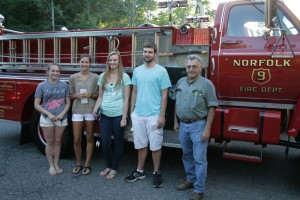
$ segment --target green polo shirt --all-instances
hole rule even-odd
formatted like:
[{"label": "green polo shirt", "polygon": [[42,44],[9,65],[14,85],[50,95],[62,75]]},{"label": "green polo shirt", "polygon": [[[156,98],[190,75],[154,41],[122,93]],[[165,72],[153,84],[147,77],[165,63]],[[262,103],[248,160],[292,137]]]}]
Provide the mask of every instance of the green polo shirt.
[{"label": "green polo shirt", "polygon": [[211,81],[199,75],[196,79],[189,83],[186,76],[182,78],[177,82],[175,90],[176,106],[176,113],[180,120],[198,120],[204,118],[208,115],[208,111],[209,107],[218,107],[218,101],[215,92],[215,88]]}]

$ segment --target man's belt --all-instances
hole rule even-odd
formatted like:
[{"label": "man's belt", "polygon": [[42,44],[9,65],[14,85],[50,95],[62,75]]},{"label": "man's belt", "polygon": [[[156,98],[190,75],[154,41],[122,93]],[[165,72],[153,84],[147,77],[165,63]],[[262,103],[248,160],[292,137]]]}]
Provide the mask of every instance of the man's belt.
[{"label": "man's belt", "polygon": [[203,120],[206,120],[206,117],[205,117],[203,118],[202,118],[194,120],[180,120],[182,123],[189,124]]}]

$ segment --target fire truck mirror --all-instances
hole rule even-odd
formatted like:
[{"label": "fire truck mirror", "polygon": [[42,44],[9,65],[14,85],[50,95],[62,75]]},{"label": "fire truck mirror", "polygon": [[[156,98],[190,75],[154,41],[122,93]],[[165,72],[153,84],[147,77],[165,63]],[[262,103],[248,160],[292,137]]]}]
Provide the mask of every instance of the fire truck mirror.
[{"label": "fire truck mirror", "polygon": [[276,27],[278,23],[277,22],[277,0],[266,0],[265,3],[265,23],[266,27],[271,29]]}]

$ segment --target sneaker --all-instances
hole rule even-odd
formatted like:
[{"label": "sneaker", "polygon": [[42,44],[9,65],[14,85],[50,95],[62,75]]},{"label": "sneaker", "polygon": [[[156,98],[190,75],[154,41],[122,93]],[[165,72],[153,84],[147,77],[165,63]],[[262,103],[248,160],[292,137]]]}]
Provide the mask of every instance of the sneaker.
[{"label": "sneaker", "polygon": [[185,182],[183,183],[182,183],[176,186],[176,189],[180,191],[183,191],[193,188],[193,183],[189,182]]},{"label": "sneaker", "polygon": [[155,172],[153,175],[153,187],[155,188],[159,188],[163,186],[162,178],[162,174],[161,176],[160,172]]},{"label": "sneaker", "polygon": [[134,171],[124,179],[126,180],[124,181],[129,182],[135,182],[133,181],[144,179],[146,177],[144,172],[142,173],[136,170]]},{"label": "sneaker", "polygon": [[204,194],[202,193],[193,192],[191,196],[190,200],[203,200],[204,198]]}]

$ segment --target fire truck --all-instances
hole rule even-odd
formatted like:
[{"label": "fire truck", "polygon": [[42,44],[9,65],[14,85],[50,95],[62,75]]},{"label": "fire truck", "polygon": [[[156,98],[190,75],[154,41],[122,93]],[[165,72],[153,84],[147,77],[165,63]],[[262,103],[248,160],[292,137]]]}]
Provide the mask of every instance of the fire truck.
[{"label": "fire truck", "polygon": [[[203,27],[203,23],[208,18],[204,16],[188,17],[186,24],[179,27],[171,26],[150,26],[135,28],[125,28],[86,30],[70,30],[47,32],[12,32],[4,28],[1,19],[0,28],[0,119],[18,122],[21,126],[21,144],[33,138],[38,149],[44,152],[46,142],[42,131],[39,126],[39,114],[33,107],[34,95],[37,85],[46,78],[46,66],[50,63],[57,63],[62,67],[61,80],[68,82],[70,74],[79,72],[78,55],[87,53],[92,56],[91,71],[100,74],[106,69],[106,58],[109,52],[117,50],[121,53],[125,71],[131,74],[135,68],[143,63],[142,52],[142,47],[145,42],[156,42],[158,49],[156,61],[167,69],[173,86],[175,85],[178,79],[186,75],[184,63],[185,57],[189,54],[197,54],[203,59],[204,63],[203,75],[212,81],[215,86],[217,97],[219,102],[211,132],[211,141],[218,142],[224,146],[223,157],[258,162],[262,161],[262,153],[257,156],[229,152],[226,144],[230,142],[245,142],[259,147],[260,151],[269,144],[286,146],[286,153],[290,147],[299,148],[300,110],[300,21],[285,5],[282,1],[272,0],[261,1],[255,0],[241,0],[221,3],[218,6],[213,26]],[[178,133],[173,130],[174,100],[169,98],[167,107],[166,116],[167,121],[164,132],[164,146],[180,148]],[[72,151],[72,126],[70,125],[65,131],[62,143],[62,154],[65,155]],[[126,127],[125,140],[132,141],[131,127]],[[169,97],[173,95],[173,87],[169,91]]]}]

